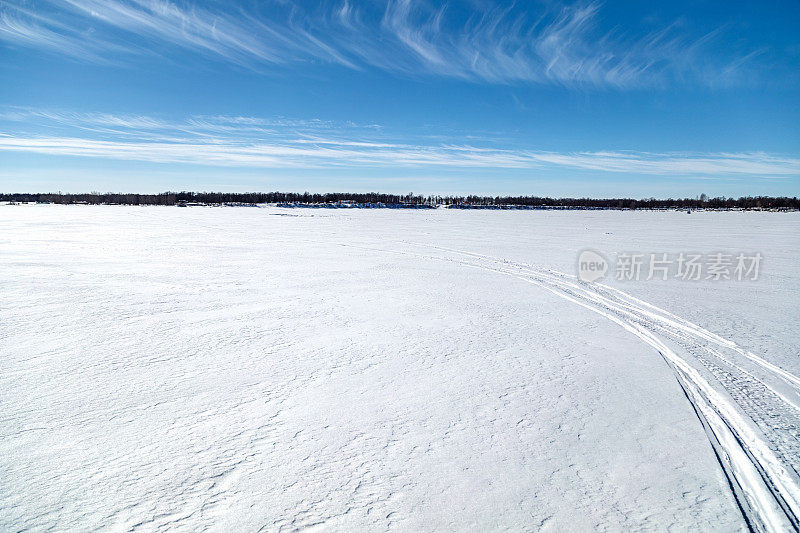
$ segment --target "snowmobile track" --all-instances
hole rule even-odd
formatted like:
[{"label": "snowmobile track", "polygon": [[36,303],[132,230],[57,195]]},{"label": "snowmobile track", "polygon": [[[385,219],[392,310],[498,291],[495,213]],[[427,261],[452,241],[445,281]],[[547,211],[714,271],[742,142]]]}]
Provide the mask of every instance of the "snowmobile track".
[{"label": "snowmobile track", "polygon": [[756,531],[800,531],[800,473],[796,470],[800,464],[800,378],[728,340],[682,318],[634,297],[616,288],[599,283],[582,283],[574,276],[553,270],[466,251],[436,246],[405,242],[410,249],[370,249],[384,252],[415,256],[428,260],[447,261],[459,266],[492,271],[528,282],[599,314],[626,329],[657,350],[672,369],[679,383],[701,421],[728,480],[749,528]]}]

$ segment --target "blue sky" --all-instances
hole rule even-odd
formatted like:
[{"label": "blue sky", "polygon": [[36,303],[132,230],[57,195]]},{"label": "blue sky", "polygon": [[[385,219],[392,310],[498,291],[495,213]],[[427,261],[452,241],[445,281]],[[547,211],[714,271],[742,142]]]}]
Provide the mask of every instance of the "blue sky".
[{"label": "blue sky", "polygon": [[119,191],[210,190],[359,191],[596,196],[799,195],[800,181],[800,2],[671,2],[657,7],[644,2],[425,2],[416,0],[305,2],[280,1],[6,0],[0,3],[0,191]]}]

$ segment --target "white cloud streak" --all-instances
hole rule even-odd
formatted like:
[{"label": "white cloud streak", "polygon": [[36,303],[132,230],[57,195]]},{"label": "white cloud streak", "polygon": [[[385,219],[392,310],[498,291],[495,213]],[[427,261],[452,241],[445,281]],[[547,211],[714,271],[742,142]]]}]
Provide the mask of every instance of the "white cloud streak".
[{"label": "white cloud streak", "polygon": [[755,52],[719,57],[706,48],[716,33],[690,37],[673,25],[635,37],[601,29],[603,19],[599,3],[581,3],[524,10],[508,3],[431,5],[423,0],[394,0],[356,5],[347,0],[323,3],[314,8],[303,8],[291,1],[243,8],[226,3],[208,2],[202,7],[191,3],[160,0],[38,0],[33,10],[25,0],[6,0],[0,4],[0,41],[66,55],[80,60],[130,63],[157,52],[169,58],[182,51],[256,70],[322,61],[351,69],[375,68],[406,75],[430,75],[498,83],[534,83],[626,88],[662,83],[671,79],[692,79],[707,84],[732,82],[759,55]]},{"label": "white cloud streak", "polygon": [[[781,178],[800,176],[800,158],[762,153],[687,153],[611,152],[559,152],[501,148],[492,145],[436,144],[415,144],[393,140],[374,125],[343,124],[314,120],[269,119],[235,116],[198,116],[175,122],[144,116],[118,116],[106,114],[67,113],[18,109],[0,114],[0,122],[9,125],[0,136],[0,152],[32,153],[53,156],[68,156],[170,164],[206,165],[225,167],[332,169],[339,168],[400,169],[517,169],[544,172],[561,169],[584,172],[663,176],[743,176]],[[37,132],[24,131],[36,124]]]}]

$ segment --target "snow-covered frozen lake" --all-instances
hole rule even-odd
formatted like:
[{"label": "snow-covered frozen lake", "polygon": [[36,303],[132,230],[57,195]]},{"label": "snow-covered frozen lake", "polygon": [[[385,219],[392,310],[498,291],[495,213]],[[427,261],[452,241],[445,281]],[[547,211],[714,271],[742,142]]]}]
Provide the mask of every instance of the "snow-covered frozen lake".
[{"label": "snow-covered frozen lake", "polygon": [[[20,205],[0,209],[0,530],[162,530],[269,531],[314,528],[329,530],[701,530],[796,529],[800,451],[800,214],[744,212],[431,211]],[[574,279],[578,253],[588,247],[604,253],[759,252],[763,257],[759,280],[613,280],[587,286]]]}]

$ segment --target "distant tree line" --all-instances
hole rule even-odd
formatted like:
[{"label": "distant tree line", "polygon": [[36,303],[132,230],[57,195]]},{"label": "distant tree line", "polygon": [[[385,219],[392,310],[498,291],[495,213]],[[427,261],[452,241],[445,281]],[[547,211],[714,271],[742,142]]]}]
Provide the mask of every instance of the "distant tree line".
[{"label": "distant tree line", "polygon": [[316,204],[335,204],[345,202],[356,204],[413,205],[434,205],[493,208],[504,206],[539,208],[617,209],[760,209],[800,209],[800,200],[796,197],[777,197],[761,196],[730,198],[723,197],[709,198],[705,195],[695,198],[642,199],[624,198],[599,199],[595,198],[558,198],[531,196],[464,196],[416,195],[412,193],[404,195],[373,193],[292,193],[276,192],[256,193],[190,192],[183,191],[156,194],[100,193],[63,194],[59,193],[0,193],[0,201],[52,203],[57,204],[111,204],[134,205],[178,205],[190,203],[213,204],[249,204],[268,203],[309,205]]}]

